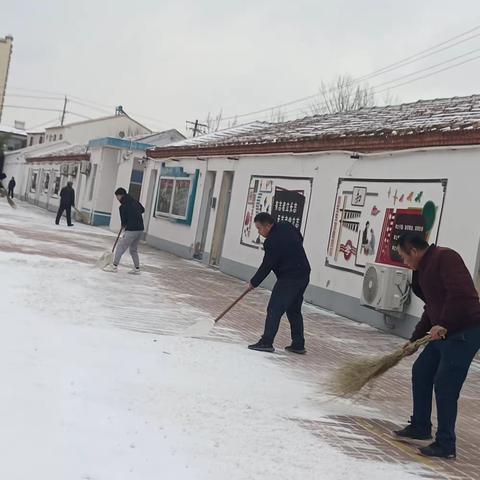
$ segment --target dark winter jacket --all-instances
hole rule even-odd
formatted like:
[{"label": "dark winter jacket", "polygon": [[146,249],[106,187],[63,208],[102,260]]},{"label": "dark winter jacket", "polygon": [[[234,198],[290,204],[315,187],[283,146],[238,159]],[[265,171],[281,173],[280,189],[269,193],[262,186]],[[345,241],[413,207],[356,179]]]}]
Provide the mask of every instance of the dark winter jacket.
[{"label": "dark winter jacket", "polygon": [[265,252],[263,261],[257,272],[250,282],[253,287],[258,287],[272,270],[278,279],[297,279],[308,278],[311,270],[303,245],[303,238],[298,229],[288,222],[275,223],[264,243],[264,250]]},{"label": "dark winter jacket", "polygon": [[13,190],[15,188],[16,184],[15,180],[11,179],[9,182],[8,186],[9,190]]},{"label": "dark winter jacket", "polygon": [[75,192],[73,188],[68,185],[61,189],[60,196],[60,201],[61,205],[67,207],[71,207],[75,205]]},{"label": "dark winter jacket", "polygon": [[121,220],[122,225],[126,231],[144,231],[144,225],[142,215],[145,211],[144,207],[140,203],[127,194],[122,197],[121,202],[119,209]]},{"label": "dark winter jacket", "polygon": [[472,327],[480,326],[480,304],[478,295],[471,276],[460,255],[453,250],[432,245],[426,252],[419,265],[418,269],[413,278],[413,292],[425,302],[424,312],[411,338],[411,342],[426,335],[432,326],[437,325],[444,326],[449,334]]}]

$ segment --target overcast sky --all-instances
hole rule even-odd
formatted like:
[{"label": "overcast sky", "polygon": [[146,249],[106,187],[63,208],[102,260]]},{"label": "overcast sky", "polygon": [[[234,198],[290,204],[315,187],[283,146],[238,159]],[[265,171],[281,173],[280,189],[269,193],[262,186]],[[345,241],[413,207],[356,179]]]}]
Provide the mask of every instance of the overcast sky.
[{"label": "overcast sky", "polygon": [[[357,78],[425,49],[480,25],[480,0],[416,0],[340,0],[334,1],[304,0],[178,0],[172,1],[150,0],[96,0],[68,1],[0,0],[0,36],[14,35],[14,48],[5,104],[62,109],[63,99],[27,98],[13,95],[48,95],[20,89],[42,90],[58,94],[64,93],[107,106],[104,112],[69,102],[67,110],[89,117],[102,116],[120,104],[134,117],[155,129],[177,128],[184,133],[186,120],[204,120],[208,113],[217,114],[221,108],[226,117],[253,111],[314,94],[322,81],[329,82],[337,75],[347,73]],[[480,93],[480,59],[436,75],[392,90],[397,99],[403,102],[419,99]],[[460,59],[437,67],[444,68],[480,55],[480,28],[468,35],[477,37],[437,54],[370,80],[373,86],[463,55]],[[12,124],[14,120],[25,120],[28,128],[58,118],[58,113],[5,108],[1,123]],[[307,109],[307,102],[285,107],[286,112]],[[241,120],[267,119],[268,115],[256,115]],[[75,121],[82,118],[69,114],[66,120]]]}]

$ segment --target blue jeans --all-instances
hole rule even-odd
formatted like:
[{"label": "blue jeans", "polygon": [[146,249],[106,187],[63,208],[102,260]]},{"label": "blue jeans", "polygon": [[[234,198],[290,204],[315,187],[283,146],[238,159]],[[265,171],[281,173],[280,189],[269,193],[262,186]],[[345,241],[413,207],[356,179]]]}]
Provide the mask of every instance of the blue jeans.
[{"label": "blue jeans", "polygon": [[277,333],[282,316],[286,313],[291,329],[292,345],[297,348],[304,348],[305,341],[304,334],[303,317],[301,311],[304,293],[309,283],[309,277],[298,279],[279,279],[274,286],[267,309],[267,315],[264,332],[262,339],[265,343],[272,344]]},{"label": "blue jeans", "polygon": [[430,434],[431,429],[432,395],[435,390],[438,427],[436,437],[437,443],[447,449],[454,449],[456,440],[455,427],[457,412],[457,403],[459,395],[470,366],[480,346],[480,326],[448,335],[446,340],[433,341],[426,346],[413,365],[412,374],[413,406],[412,424]]}]

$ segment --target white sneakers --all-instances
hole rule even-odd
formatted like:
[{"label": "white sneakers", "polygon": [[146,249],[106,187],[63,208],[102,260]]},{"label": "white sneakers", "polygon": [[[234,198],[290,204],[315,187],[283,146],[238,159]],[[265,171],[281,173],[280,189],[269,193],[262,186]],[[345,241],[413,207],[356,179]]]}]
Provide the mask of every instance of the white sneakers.
[{"label": "white sneakers", "polygon": [[[112,264],[108,264],[110,265],[105,266],[102,270],[106,272],[113,273],[117,273],[118,271],[118,267]],[[129,273],[127,274],[138,275],[140,274],[140,268],[133,268],[127,272]]]},{"label": "white sneakers", "polygon": [[118,267],[112,264],[109,264],[103,268],[103,271],[113,273],[117,273],[118,269]]}]

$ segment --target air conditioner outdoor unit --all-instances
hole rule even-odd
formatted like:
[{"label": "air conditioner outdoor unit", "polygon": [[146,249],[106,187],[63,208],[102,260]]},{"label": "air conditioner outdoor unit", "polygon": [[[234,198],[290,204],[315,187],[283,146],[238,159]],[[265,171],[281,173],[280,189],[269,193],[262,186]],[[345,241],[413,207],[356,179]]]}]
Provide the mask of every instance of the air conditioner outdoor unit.
[{"label": "air conditioner outdoor unit", "polygon": [[88,176],[90,173],[91,165],[92,164],[88,161],[85,160],[81,162],[80,167],[80,173]]},{"label": "air conditioner outdoor unit", "polygon": [[409,300],[410,295],[411,273],[409,269],[395,266],[372,263],[367,263],[362,288],[360,303],[364,305],[380,311],[399,312],[403,312],[406,304]]},{"label": "air conditioner outdoor unit", "polygon": [[70,164],[68,167],[68,174],[74,177],[78,176],[77,175],[78,169],[78,165],[74,164]]},{"label": "air conditioner outdoor unit", "polygon": [[62,164],[60,167],[60,171],[61,175],[68,176],[69,172],[69,165],[67,164]]}]

